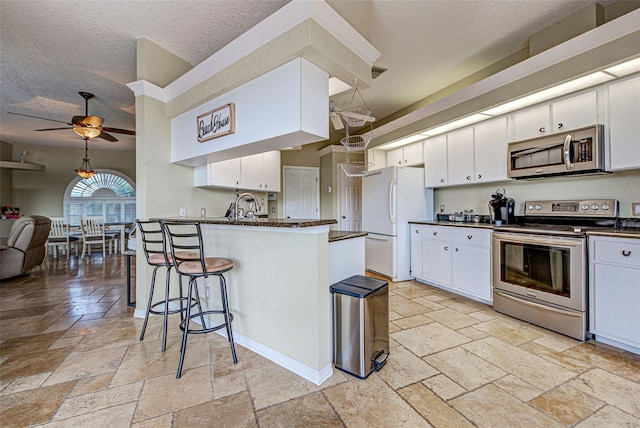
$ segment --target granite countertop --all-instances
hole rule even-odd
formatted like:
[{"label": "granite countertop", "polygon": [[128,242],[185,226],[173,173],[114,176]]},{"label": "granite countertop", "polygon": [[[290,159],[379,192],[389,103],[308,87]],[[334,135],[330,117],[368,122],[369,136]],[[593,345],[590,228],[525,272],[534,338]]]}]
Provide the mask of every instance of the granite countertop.
[{"label": "granite countertop", "polygon": [[[632,222],[627,221],[627,224],[633,227],[605,228],[587,228],[586,233],[589,236],[599,236],[622,237],[640,239],[640,228],[634,226]],[[498,229],[501,227],[490,223],[456,222],[429,220],[425,221],[409,221],[410,224],[443,226],[464,227],[475,228]]]},{"label": "granite countertop", "polygon": [[357,232],[347,231],[329,230],[329,242],[333,242],[343,240],[361,237],[368,235],[368,232]]},{"label": "granite countertop", "polygon": [[333,219],[295,219],[273,218],[243,218],[236,221],[223,217],[168,217],[164,218],[155,218],[151,220],[162,220],[180,222],[198,222],[202,224],[222,225],[245,226],[271,227],[290,228],[299,228],[337,224],[337,220]]}]

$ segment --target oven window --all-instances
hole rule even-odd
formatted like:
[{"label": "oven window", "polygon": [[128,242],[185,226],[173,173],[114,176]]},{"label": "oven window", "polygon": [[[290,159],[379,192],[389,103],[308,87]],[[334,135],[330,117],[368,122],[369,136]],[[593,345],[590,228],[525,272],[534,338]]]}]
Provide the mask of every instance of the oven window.
[{"label": "oven window", "polygon": [[507,242],[501,242],[501,280],[507,283],[539,290],[570,298],[570,248]]}]

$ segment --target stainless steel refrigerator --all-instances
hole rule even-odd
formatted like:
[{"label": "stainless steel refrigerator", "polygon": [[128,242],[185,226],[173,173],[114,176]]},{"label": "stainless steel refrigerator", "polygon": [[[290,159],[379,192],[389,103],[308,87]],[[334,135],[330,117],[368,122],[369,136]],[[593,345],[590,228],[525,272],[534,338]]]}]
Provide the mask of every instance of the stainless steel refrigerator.
[{"label": "stainless steel refrigerator", "polygon": [[362,230],[368,232],[365,243],[365,266],[367,270],[381,274],[395,281],[402,281],[412,279],[410,275],[410,230],[409,221],[433,220],[433,190],[424,188],[424,168],[398,167],[393,166],[369,172],[362,180]]}]

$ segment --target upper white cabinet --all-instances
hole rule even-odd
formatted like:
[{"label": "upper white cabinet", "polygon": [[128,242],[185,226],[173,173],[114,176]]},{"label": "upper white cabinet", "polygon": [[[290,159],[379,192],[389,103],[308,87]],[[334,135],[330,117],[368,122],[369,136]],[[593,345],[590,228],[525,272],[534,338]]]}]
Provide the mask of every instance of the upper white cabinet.
[{"label": "upper white cabinet", "polygon": [[475,174],[474,169],[474,131],[472,126],[451,132],[447,136],[447,147],[448,185],[468,184],[473,183]]},{"label": "upper white cabinet", "polygon": [[383,168],[387,166],[388,152],[377,148],[367,149],[367,162],[368,166],[367,170],[370,171]]},{"label": "upper white cabinet", "polygon": [[475,183],[502,181],[507,179],[507,155],[508,133],[508,117],[501,117],[482,122],[474,126],[474,143],[475,165]]},{"label": "upper white cabinet", "polygon": [[423,149],[425,168],[425,187],[430,188],[444,186],[448,184],[447,162],[447,135],[445,134],[426,139],[423,145]]},{"label": "upper white cabinet", "polygon": [[631,78],[614,82],[605,87],[606,101],[606,115],[605,132],[607,136],[607,156],[608,170],[614,171],[635,168],[640,168],[640,75]]},{"label": "upper white cabinet", "polygon": [[524,140],[536,137],[589,126],[598,123],[598,102],[597,91],[593,89],[584,93],[560,99],[551,103],[547,103],[515,112],[513,116],[514,141]]},{"label": "upper white cabinet", "polygon": [[238,188],[250,190],[280,191],[280,151],[273,151],[219,162],[211,163],[205,166],[194,168],[194,186],[227,187]]},{"label": "upper white cabinet", "polygon": [[423,146],[422,142],[417,142],[387,152],[387,160],[386,164],[389,166],[415,166],[423,164]]},{"label": "upper white cabinet", "polygon": [[486,121],[425,140],[424,145],[425,179],[425,188],[486,182],[507,180],[507,165],[508,121],[506,116]]}]

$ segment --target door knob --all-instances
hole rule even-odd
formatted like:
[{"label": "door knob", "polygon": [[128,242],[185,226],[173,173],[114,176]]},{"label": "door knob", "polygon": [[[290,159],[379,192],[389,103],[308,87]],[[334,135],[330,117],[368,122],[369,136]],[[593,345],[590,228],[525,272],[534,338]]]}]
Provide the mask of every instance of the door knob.
[{"label": "door knob", "polygon": [[346,216],[343,216],[340,218],[345,219],[346,219]]}]

